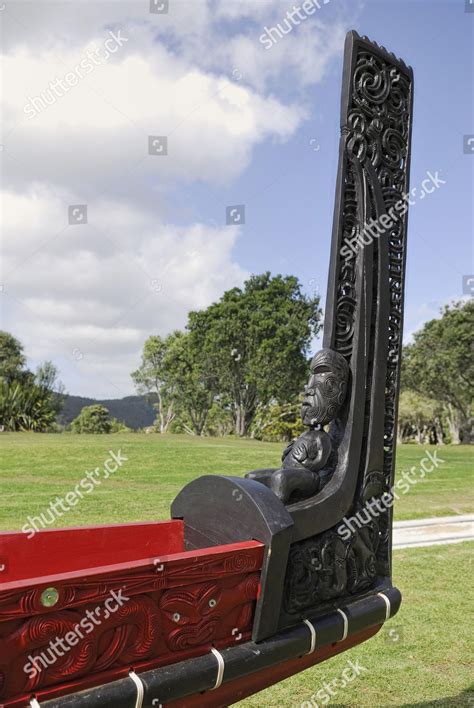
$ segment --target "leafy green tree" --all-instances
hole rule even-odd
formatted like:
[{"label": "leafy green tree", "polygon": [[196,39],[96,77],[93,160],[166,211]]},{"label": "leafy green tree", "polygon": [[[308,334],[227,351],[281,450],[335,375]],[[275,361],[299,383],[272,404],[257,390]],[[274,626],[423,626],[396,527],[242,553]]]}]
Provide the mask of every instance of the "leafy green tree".
[{"label": "leafy green tree", "polygon": [[226,292],[220,300],[205,310],[190,313],[188,327],[193,349],[200,352],[201,360],[205,362],[206,372],[214,377],[222,405],[228,406],[233,416],[235,433],[242,436],[247,434],[258,406],[267,404],[272,400],[283,402],[290,400],[302,390],[308,371],[307,360],[311,341],[320,329],[321,312],[318,297],[311,298],[303,294],[297,277],[278,275],[272,278],[269,272],[249,278],[242,288],[234,288]]},{"label": "leafy green tree", "polygon": [[414,342],[404,348],[403,371],[403,382],[405,386],[444,405],[452,444],[458,444],[462,441],[470,442],[470,426],[472,406],[472,383],[474,379],[474,350],[473,343],[474,321],[474,300],[450,304],[442,310],[442,316],[426,323],[421,330],[414,335]]},{"label": "leafy green tree", "polygon": [[32,373],[26,370],[26,358],[23,352],[23,345],[14,336],[9,333],[4,331],[0,331],[0,379],[7,383],[17,382],[26,383],[32,379]]},{"label": "leafy green tree", "polygon": [[144,346],[141,367],[131,374],[139,393],[153,395],[156,401],[155,406],[157,413],[156,427],[163,433],[172,430],[178,430],[199,435],[203,433],[208,413],[213,403],[215,392],[215,377],[210,376],[201,353],[190,335],[176,331],[164,339],[157,335],[149,337]]},{"label": "leafy green tree", "polygon": [[157,401],[153,404],[157,411],[157,420],[156,424],[161,434],[167,432],[176,415],[176,408],[174,396],[174,382],[170,374],[168,353],[174,339],[181,336],[177,331],[166,338],[155,335],[149,337],[145,342],[140,367],[132,374],[132,378],[137,388],[138,393],[145,395],[153,393]]},{"label": "leafy green tree", "polygon": [[37,368],[35,376],[35,383],[50,395],[51,401],[53,408],[58,415],[64,403],[65,396],[64,392],[65,388],[62,382],[58,378],[59,373],[57,367],[50,361],[46,361]]},{"label": "leafy green tree", "polygon": [[76,433],[95,433],[99,434],[104,433],[110,433],[112,430],[112,422],[109,416],[109,410],[104,406],[99,404],[83,407],[81,413],[71,422],[71,429]]},{"label": "leafy green tree", "polygon": [[222,406],[220,402],[217,398],[213,403],[210,409],[206,420],[205,433],[206,434],[213,437],[229,435],[234,432],[234,423],[230,408]]},{"label": "leafy green tree", "polygon": [[423,444],[430,435],[433,429],[437,430],[437,439],[440,434],[440,429],[438,426],[438,420],[441,413],[441,404],[414,391],[406,389],[401,392],[400,396],[398,418],[398,430],[397,439],[399,444],[408,438],[413,430],[415,434],[416,440],[419,444]]},{"label": "leafy green tree", "polygon": [[38,368],[36,376],[26,368],[26,358],[23,352],[23,345],[10,333],[1,331],[0,337],[0,423],[8,430],[24,430],[45,431],[53,428],[56,416],[62,404],[64,387],[58,381],[58,372],[55,366],[50,362],[46,362]]},{"label": "leafy green tree", "polygon": [[176,412],[186,432],[192,432],[197,435],[202,435],[205,428],[209,412],[213,404],[217,388],[217,380],[212,371],[208,370],[207,363],[194,338],[189,334],[175,332],[173,336],[169,339],[168,348],[164,361],[164,366],[167,372],[169,388],[172,392]]},{"label": "leafy green tree", "polygon": [[301,420],[301,400],[281,404],[273,401],[264,406],[259,406],[255,415],[251,428],[252,436],[259,440],[270,441],[285,441],[289,442],[303,433],[306,429]]}]

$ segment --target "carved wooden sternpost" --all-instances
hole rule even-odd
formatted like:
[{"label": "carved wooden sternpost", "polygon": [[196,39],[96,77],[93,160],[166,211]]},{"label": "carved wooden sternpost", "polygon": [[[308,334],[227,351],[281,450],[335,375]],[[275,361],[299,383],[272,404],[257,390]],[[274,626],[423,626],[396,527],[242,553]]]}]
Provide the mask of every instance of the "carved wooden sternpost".
[{"label": "carved wooden sternpost", "polygon": [[[341,114],[341,133],[331,258],[325,320],[324,347],[342,354],[350,365],[351,374],[350,395],[330,431],[337,454],[326,485],[316,497],[288,506],[295,523],[295,537],[302,540],[292,546],[285,595],[286,609],[291,613],[321,605],[326,601],[390,582],[391,532],[391,510],[388,497],[383,497],[387,504],[374,505],[393,485],[395,457],[395,439],[402,335],[413,89],[413,72],[404,62],[366,38],[351,31],[346,39]],[[347,541],[337,530],[342,518],[358,514],[368,520],[361,529],[356,528]]]}]

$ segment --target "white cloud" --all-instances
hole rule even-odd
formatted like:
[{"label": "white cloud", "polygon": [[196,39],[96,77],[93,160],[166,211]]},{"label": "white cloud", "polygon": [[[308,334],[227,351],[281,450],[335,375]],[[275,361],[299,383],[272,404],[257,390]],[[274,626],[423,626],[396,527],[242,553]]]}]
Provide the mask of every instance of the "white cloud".
[{"label": "white cloud", "polygon": [[[157,182],[167,186],[178,181],[204,180],[213,184],[221,184],[238,176],[248,166],[254,146],[268,137],[284,140],[293,134],[305,116],[304,110],[296,106],[286,106],[273,97],[263,97],[248,88],[234,84],[226,78],[209,75],[190,67],[163,48],[156,48],[152,58],[132,53],[97,67],[76,85],[57,98],[48,87],[51,81],[73,71],[84,52],[63,52],[61,64],[50,51],[40,56],[24,50],[4,57],[5,87],[5,103],[9,120],[4,141],[6,158],[12,157],[7,170],[7,180],[18,187],[33,181],[51,182],[59,188],[65,185],[80,195],[93,196],[115,184],[117,174],[132,172],[131,186],[139,193],[144,190],[144,183]],[[168,136],[168,157],[148,156],[148,135]],[[39,113],[30,118],[23,112],[26,105],[30,116],[34,106]],[[45,104],[51,95],[55,101],[50,105]]]},{"label": "white cloud", "polygon": [[[5,326],[21,339],[34,362],[47,357],[58,362],[71,392],[104,397],[123,395],[132,391],[129,373],[137,364],[144,339],[151,333],[165,333],[185,324],[187,311],[209,305],[248,274],[234,261],[233,249],[240,232],[237,227],[220,227],[198,223],[191,187],[198,183],[219,187],[241,176],[251,161],[255,148],[266,140],[287,141],[309,117],[304,88],[320,80],[343,43],[340,25],[325,25],[323,16],[311,19],[267,52],[258,40],[264,26],[276,22],[289,7],[284,1],[170,0],[169,15],[150,15],[148,0],[129,2],[82,2],[79,13],[75,2],[9,2],[2,16],[4,27],[2,112],[4,117],[3,192]],[[114,32],[129,40],[106,60],[86,73],[82,62]],[[67,205],[88,204],[88,225],[67,225]],[[168,156],[148,155],[149,135],[168,136]],[[50,82],[60,79],[63,85],[69,71],[78,79],[58,97],[51,93]],[[37,105],[36,114],[30,118],[32,101]]]},{"label": "white cloud", "polygon": [[[237,227],[212,228],[201,224],[179,227],[156,222],[155,215],[109,202],[101,205],[100,214],[116,214],[112,234],[105,239],[100,218],[96,225],[65,225],[65,210],[60,199],[43,191],[21,196],[11,193],[4,196],[5,223],[9,232],[8,249],[4,261],[5,299],[14,309],[15,315],[9,325],[26,345],[27,352],[37,359],[40,352],[49,357],[61,356],[75,363],[77,349],[83,354],[79,364],[89,387],[106,363],[115,360],[119,373],[115,380],[123,392],[131,392],[129,372],[136,366],[143,341],[151,333],[163,333],[185,325],[188,310],[204,307],[217,298],[231,284],[240,284],[247,274],[232,261],[232,249],[239,232]],[[18,220],[18,214],[26,203],[28,208],[26,221]],[[23,234],[28,236],[29,247],[25,253]],[[103,380],[93,383],[103,389]]]}]

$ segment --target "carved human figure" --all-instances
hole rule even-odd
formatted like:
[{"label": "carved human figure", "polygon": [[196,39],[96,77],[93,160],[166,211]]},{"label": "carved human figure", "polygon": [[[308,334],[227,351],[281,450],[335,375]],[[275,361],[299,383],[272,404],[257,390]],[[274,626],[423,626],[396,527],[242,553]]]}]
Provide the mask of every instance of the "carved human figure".
[{"label": "carved human figure", "polygon": [[332,450],[331,437],[323,430],[323,426],[336,419],[346,396],[349,377],[349,366],[342,355],[330,349],[322,349],[313,358],[310,365],[311,376],[305,390],[301,412],[302,420],[309,429],[290,444],[283,453],[281,469],[262,469],[247,473],[246,477],[265,484],[285,503],[289,503],[310,497],[320,491],[321,479],[318,473],[326,465]]}]

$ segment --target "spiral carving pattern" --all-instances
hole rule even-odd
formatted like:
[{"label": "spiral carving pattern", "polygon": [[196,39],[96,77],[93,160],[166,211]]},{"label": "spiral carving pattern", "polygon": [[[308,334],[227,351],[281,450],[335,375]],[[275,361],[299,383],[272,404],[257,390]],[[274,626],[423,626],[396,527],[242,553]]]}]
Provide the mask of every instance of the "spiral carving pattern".
[{"label": "spiral carving pattern", "polygon": [[[340,244],[359,241],[364,222],[377,217],[375,190],[382,195],[384,212],[406,197],[408,185],[407,172],[409,145],[412,89],[410,74],[402,62],[364,38],[358,47],[351,75],[349,105],[342,130],[343,152],[343,179],[340,212]],[[354,531],[343,544],[336,527],[322,534],[292,545],[285,589],[285,605],[287,613],[294,613],[323,604],[333,598],[355,594],[370,587],[378,575],[389,575],[390,516],[385,512],[361,529]],[[378,496],[389,488],[394,461],[395,429],[400,360],[406,228],[406,215],[395,221],[384,236],[388,241],[389,297],[388,349],[384,409],[384,450],[383,469],[364,480],[364,468],[360,468],[358,490],[354,503],[353,514],[362,508],[367,498]],[[334,326],[334,348],[350,363],[353,355],[355,323],[358,301],[357,285],[360,251],[340,248],[337,266]],[[369,369],[367,386],[369,392],[371,373]]]}]

